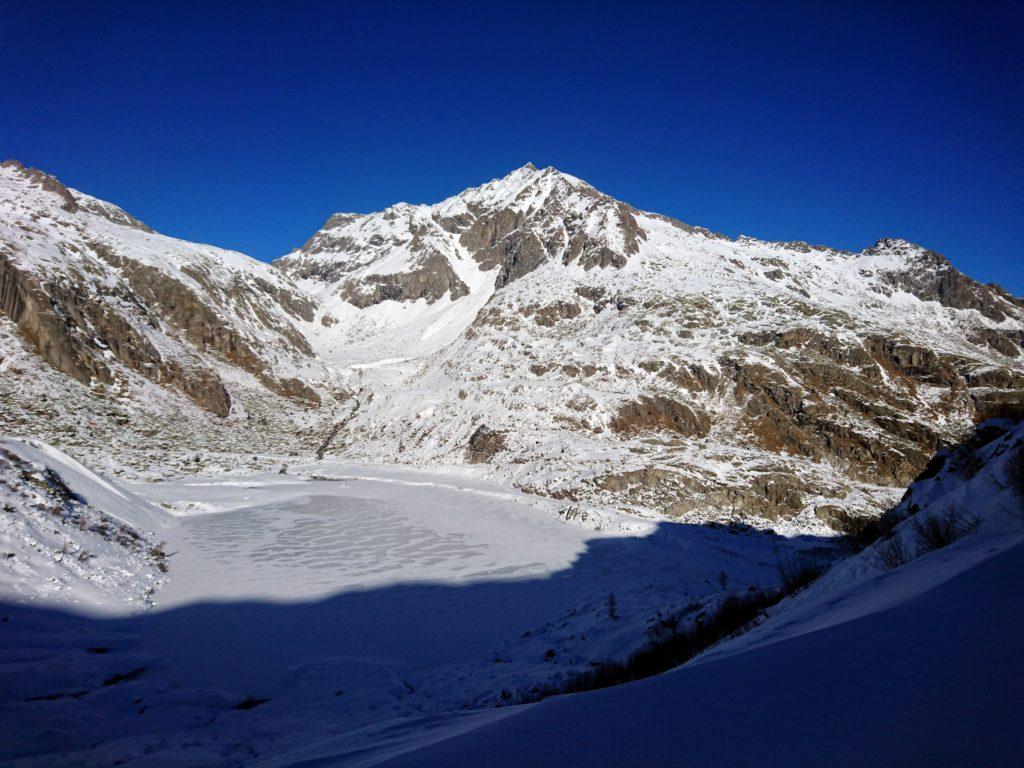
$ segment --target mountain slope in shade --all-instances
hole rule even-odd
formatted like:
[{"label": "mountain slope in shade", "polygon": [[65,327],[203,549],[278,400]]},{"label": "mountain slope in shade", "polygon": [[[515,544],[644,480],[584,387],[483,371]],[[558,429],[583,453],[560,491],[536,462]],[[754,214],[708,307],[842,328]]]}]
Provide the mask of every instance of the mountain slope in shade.
[{"label": "mountain slope in shade", "polygon": [[[555,766],[569,761],[580,766],[686,765],[749,766],[753,748],[759,764],[784,766],[961,765],[1011,766],[1018,764],[1024,740],[1018,725],[1024,714],[1024,601],[1017,586],[1024,559],[1024,428],[993,424],[967,445],[937,459],[935,473],[913,485],[894,516],[905,519],[888,538],[837,566],[802,593],[781,603],[759,627],[666,674],[613,688],[551,699],[481,723],[479,728],[454,723],[447,741],[441,728],[424,729],[418,736],[424,746],[393,760],[366,761],[366,765],[499,766]],[[931,552],[917,529],[953,514],[960,525],[959,540]],[[898,541],[906,561],[885,563],[879,554]],[[318,750],[322,765],[332,764],[324,744]]]}]

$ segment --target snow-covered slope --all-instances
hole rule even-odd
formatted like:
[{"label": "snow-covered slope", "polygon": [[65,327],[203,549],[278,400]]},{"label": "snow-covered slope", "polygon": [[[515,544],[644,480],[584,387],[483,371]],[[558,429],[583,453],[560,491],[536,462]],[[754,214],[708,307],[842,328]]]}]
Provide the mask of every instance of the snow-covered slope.
[{"label": "snow-covered slope", "polygon": [[4,432],[43,437],[67,448],[85,447],[137,457],[147,449],[164,452],[227,449],[238,443],[243,451],[266,447],[268,433],[295,437],[297,427],[289,417],[331,399],[330,372],[315,356],[300,328],[314,314],[314,302],[277,270],[242,254],[160,235],[115,206],[66,187],[50,175],[8,161],[0,165],[0,343]]},{"label": "snow-covered slope", "polygon": [[[552,766],[717,765],[841,766],[942,765],[1017,766],[1024,744],[1019,724],[1024,716],[1024,601],[1018,583],[1024,564],[1024,426],[992,424],[971,443],[943,457],[937,473],[914,484],[892,519],[904,518],[882,541],[835,567],[805,591],[777,606],[761,625],[672,672],[624,686],[558,698],[510,711],[509,717],[481,721],[478,729],[454,723],[448,741],[441,729],[420,732],[422,747],[393,760],[368,761],[363,764],[454,766]],[[950,539],[936,548],[930,520],[952,526]],[[334,762],[322,748],[320,765],[353,764],[340,757]],[[895,548],[904,553],[897,561],[879,554]]]},{"label": "snow-covered slope", "polygon": [[90,470],[62,452],[38,441],[0,440],[0,500],[4,508],[0,521],[0,595],[5,600],[36,602],[50,606],[60,605],[85,611],[122,610],[127,606],[148,604],[154,591],[163,583],[165,568],[161,540],[172,520],[151,504]]},{"label": "snow-covered slope", "polygon": [[[0,758],[13,765],[265,766],[444,765],[617,765],[680,764],[749,764],[752,737],[781,765],[876,765],[1014,764],[1024,665],[1018,574],[1024,557],[1024,426],[990,421],[966,446],[942,453],[879,528],[883,537],[834,567],[806,590],[770,609],[763,623],[669,674],[611,689],[513,707],[540,684],[556,688],[584,671],[713,614],[728,597],[772,588],[787,557],[835,561],[836,548],[817,537],[784,537],[737,526],[698,526],[667,522],[597,532],[559,522],[556,501],[518,494],[493,483],[326,461],[272,473],[114,485],[46,446],[7,441],[4,448],[5,542],[16,541],[36,573],[0,580],[0,720],[6,728]],[[139,558],[141,543],[165,538],[167,557]],[[76,554],[96,548],[103,557],[83,573]],[[121,588],[154,586],[169,579],[149,601]],[[82,615],[84,608],[108,607],[115,616]],[[95,542],[100,524],[116,535]],[[152,524],[149,538],[126,533]],[[66,547],[48,533],[63,530]]]},{"label": "snow-covered slope", "polygon": [[[122,601],[116,616],[83,616],[81,607],[40,599],[28,603],[0,576],[0,762],[25,766],[196,766],[230,768],[284,758],[298,763],[306,750],[325,742],[356,755],[386,743],[409,722],[446,722],[473,708],[490,712],[533,687],[587,668],[590,659],[624,655],[641,643],[666,610],[713,603],[721,596],[723,571],[733,585],[771,584],[778,579],[777,560],[799,552],[823,552],[828,544],[814,537],[791,538],[739,528],[643,523],[626,516],[602,531],[566,524],[557,515],[558,502],[518,493],[500,485],[392,467],[369,467],[325,461],[275,472],[119,484],[176,518],[157,535],[166,539],[167,577],[148,607]],[[73,527],[68,537],[92,547]]]}]

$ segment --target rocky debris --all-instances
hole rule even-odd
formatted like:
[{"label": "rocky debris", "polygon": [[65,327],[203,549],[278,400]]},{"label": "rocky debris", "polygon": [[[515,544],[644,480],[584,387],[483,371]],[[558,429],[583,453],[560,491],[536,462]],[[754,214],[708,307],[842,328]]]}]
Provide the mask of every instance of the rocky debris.
[{"label": "rocky debris", "polygon": [[633,436],[649,432],[669,432],[688,437],[702,437],[707,435],[711,426],[710,418],[703,412],[665,396],[666,395],[643,395],[638,400],[627,402],[621,405],[610,423],[611,429],[618,434],[626,436]]},{"label": "rocky debris", "polygon": [[315,407],[321,405],[322,399],[319,393],[300,379],[294,377],[284,378],[275,378],[260,371],[256,378],[270,390],[280,395]]},{"label": "rocky debris", "polygon": [[536,309],[533,313],[534,322],[541,326],[552,327],[560,320],[571,319],[579,316],[581,312],[580,307],[574,302],[559,301]]},{"label": "rocky debris", "polygon": [[604,298],[606,294],[606,289],[600,286],[593,286],[587,285],[576,287],[575,291],[577,295],[592,302],[593,307],[595,312],[600,312],[605,305]]},{"label": "rocky debris", "polygon": [[466,450],[466,459],[468,463],[475,464],[490,462],[499,452],[505,450],[506,446],[504,434],[489,428],[484,424],[480,424],[471,435]]}]

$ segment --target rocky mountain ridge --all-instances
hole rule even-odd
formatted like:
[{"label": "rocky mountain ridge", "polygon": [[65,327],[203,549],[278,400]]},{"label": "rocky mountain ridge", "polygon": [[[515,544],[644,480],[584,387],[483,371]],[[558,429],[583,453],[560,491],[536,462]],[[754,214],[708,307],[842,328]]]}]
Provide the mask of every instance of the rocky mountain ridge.
[{"label": "rocky mountain ridge", "polygon": [[[1024,414],[1024,303],[1001,289],[972,281],[940,255],[902,240],[884,239],[861,253],[742,237],[736,240],[616,201],[573,176],[530,165],[432,206],[399,204],[377,214],[336,214],[298,250],[269,266],[231,252],[162,237],[113,206],[65,188],[50,176],[9,163],[1,169],[0,234],[6,362],[16,358],[48,382],[50,397],[68,397],[56,371],[80,384],[76,409],[103,425],[112,400],[149,431],[174,422],[180,452],[337,454],[359,460],[456,467],[471,463],[530,491],[565,499],[565,518],[600,525],[602,507],[701,519],[754,518],[802,528],[833,525],[886,508],[940,446],[955,440],[984,417]],[[166,415],[181,394],[197,407],[186,421]],[[25,432],[25,407],[1,426]],[[3,392],[18,402],[41,393]],[[71,449],[60,433],[40,436]]]}]

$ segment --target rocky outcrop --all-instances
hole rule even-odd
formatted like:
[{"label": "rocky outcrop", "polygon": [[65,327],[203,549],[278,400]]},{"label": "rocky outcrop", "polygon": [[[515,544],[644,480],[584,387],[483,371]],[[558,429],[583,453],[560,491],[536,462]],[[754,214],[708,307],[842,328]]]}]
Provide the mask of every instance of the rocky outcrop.
[{"label": "rocky outcrop", "polygon": [[649,432],[666,432],[688,437],[704,437],[710,430],[710,419],[706,414],[699,410],[683,404],[664,395],[644,395],[637,400],[622,404],[611,421],[610,426],[615,433],[625,436],[633,436]]},{"label": "rocky outcrop", "polygon": [[10,159],[0,162],[0,167],[15,169],[26,180],[31,184],[38,187],[47,192],[51,192],[61,199],[61,208],[70,213],[78,213],[79,207],[76,199],[69,189],[53,176],[34,168],[28,168],[16,160]]},{"label": "rocky outcrop", "polygon": [[1004,391],[993,390],[972,392],[971,396],[975,410],[975,421],[979,423],[989,419],[1001,418],[1016,419],[1024,419],[1024,391],[1019,390],[1011,391]]},{"label": "rocky outcrop", "polygon": [[182,361],[165,357],[146,337],[107,302],[94,300],[76,286],[57,281],[42,282],[35,275],[19,270],[7,256],[0,255],[0,300],[4,312],[45,360],[56,369],[86,384],[95,381],[109,384],[115,377],[106,359],[111,358],[157,383],[177,389],[204,408],[221,417],[226,416],[230,409],[230,397],[219,377],[196,360]]},{"label": "rocky outcrop", "polygon": [[471,435],[466,450],[466,459],[468,463],[475,464],[490,462],[497,454],[507,448],[503,433],[491,429],[484,424],[480,424]]},{"label": "rocky outcrop", "polygon": [[[475,250],[474,258],[483,270],[496,269],[495,288],[501,288],[533,271],[548,259],[548,254],[537,234],[530,231],[517,230],[502,237],[488,246]],[[484,229],[485,234],[491,230]],[[461,241],[465,243],[465,235]]]},{"label": "rocky outcrop", "polygon": [[981,328],[974,331],[970,334],[970,339],[973,343],[981,345],[986,345],[1007,357],[1016,358],[1021,355],[1021,348],[1010,336],[993,329],[985,328]]},{"label": "rocky outcrop", "polygon": [[[915,407],[907,394],[891,391],[873,375],[874,367],[860,365],[866,361],[875,361],[913,387],[915,380],[957,387],[957,393],[966,392],[966,385],[949,366],[931,351],[882,339],[866,340],[865,350],[848,349],[800,333],[807,348],[824,351],[830,361],[788,357],[780,361],[783,371],[740,360],[722,361],[735,384],[734,395],[743,406],[742,424],[763,449],[773,452],[844,463],[855,478],[881,484],[910,482],[939,444],[938,434],[913,418]],[[951,408],[953,401],[963,395],[951,394]],[[966,399],[958,408],[970,408]]]},{"label": "rocky outcrop", "polygon": [[959,309],[972,309],[997,322],[1005,321],[1008,306],[1012,305],[1012,297],[1001,287],[980,284],[955,269],[946,257],[933,251],[918,248],[902,241],[884,238],[863,253],[868,256],[886,253],[895,253],[908,256],[908,264],[904,268],[885,272],[883,276],[886,284],[893,289],[905,291],[925,301],[936,301],[947,307]]},{"label": "rocky outcrop", "polygon": [[581,313],[580,307],[575,302],[558,301],[539,308],[533,311],[533,319],[536,324],[547,327],[552,327],[561,320],[578,317]]},{"label": "rocky outcrop", "polygon": [[347,301],[357,307],[364,308],[386,301],[414,301],[425,299],[429,305],[448,294],[452,302],[469,294],[468,286],[456,275],[447,258],[435,251],[420,261],[418,266],[408,271],[384,275],[371,274],[358,281],[347,283],[340,294]]},{"label": "rocky outcrop", "polygon": [[601,475],[592,481],[592,485],[600,492],[622,502],[641,503],[671,516],[682,516],[701,507],[710,507],[726,510],[736,517],[775,520],[790,518],[804,510],[805,504],[802,485],[794,475],[781,472],[760,473],[736,483],[727,483],[712,478],[698,477],[680,470],[660,467],[645,467],[640,469]]}]

